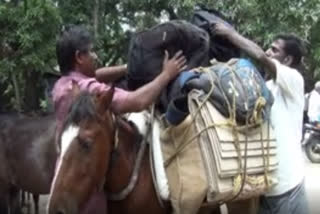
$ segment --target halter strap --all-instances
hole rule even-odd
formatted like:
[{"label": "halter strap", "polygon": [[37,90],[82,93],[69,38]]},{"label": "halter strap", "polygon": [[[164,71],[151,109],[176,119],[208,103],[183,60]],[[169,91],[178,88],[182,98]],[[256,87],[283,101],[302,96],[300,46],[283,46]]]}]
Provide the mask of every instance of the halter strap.
[{"label": "halter strap", "polygon": [[151,115],[151,121],[148,122],[147,127],[147,133],[145,137],[144,137],[139,149],[137,157],[135,161],[134,168],[131,175],[130,180],[128,184],[124,189],[117,193],[112,193],[108,192],[108,199],[112,201],[120,201],[125,199],[133,190],[138,180],[140,168],[141,168],[143,158],[146,148],[147,143],[147,139],[150,133],[153,120],[154,116],[154,106],[153,104]]}]

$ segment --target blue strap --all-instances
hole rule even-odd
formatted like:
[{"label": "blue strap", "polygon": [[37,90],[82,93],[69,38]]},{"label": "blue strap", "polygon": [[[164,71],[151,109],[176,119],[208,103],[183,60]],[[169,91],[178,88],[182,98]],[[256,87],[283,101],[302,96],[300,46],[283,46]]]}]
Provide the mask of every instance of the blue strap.
[{"label": "blue strap", "polygon": [[200,73],[196,72],[191,70],[192,71],[187,71],[181,72],[179,76],[177,77],[179,82],[179,84],[181,88],[182,89],[183,89],[186,83],[192,79],[197,78],[200,76]]}]

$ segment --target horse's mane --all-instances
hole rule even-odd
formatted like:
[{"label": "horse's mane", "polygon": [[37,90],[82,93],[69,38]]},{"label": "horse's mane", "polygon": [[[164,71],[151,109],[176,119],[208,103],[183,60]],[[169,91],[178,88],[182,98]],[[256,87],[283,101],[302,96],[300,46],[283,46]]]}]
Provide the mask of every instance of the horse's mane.
[{"label": "horse's mane", "polygon": [[66,119],[64,123],[63,128],[65,128],[72,124],[75,125],[79,125],[81,121],[91,120],[94,119],[98,119],[98,114],[96,111],[95,103],[94,101],[95,97],[93,95],[88,92],[81,92],[77,97],[72,103],[69,108],[69,111],[67,115]]}]

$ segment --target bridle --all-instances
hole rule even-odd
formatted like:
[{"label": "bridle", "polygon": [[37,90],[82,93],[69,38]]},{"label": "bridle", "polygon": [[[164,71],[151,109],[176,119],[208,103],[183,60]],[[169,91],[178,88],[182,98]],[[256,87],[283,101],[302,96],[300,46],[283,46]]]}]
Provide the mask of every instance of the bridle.
[{"label": "bridle", "polygon": [[[147,139],[151,131],[151,127],[152,123],[150,121],[147,125],[147,133],[145,137],[143,139],[140,145],[138,152],[137,157],[135,161],[134,166],[129,182],[125,188],[119,192],[116,193],[108,192],[108,199],[112,201],[120,201],[125,199],[133,190],[137,183],[139,175],[139,172],[141,167],[147,144]],[[114,119],[113,121],[115,129],[114,130],[114,147],[112,151],[111,156],[113,158],[110,164],[114,164],[117,159],[118,154],[119,136],[119,120],[114,114]]]}]

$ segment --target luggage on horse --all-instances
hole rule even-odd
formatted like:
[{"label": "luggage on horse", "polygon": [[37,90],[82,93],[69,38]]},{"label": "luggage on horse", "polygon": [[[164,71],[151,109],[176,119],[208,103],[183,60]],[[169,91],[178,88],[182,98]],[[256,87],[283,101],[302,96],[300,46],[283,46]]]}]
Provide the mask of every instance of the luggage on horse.
[{"label": "luggage on horse", "polygon": [[[208,187],[208,182],[205,169],[205,166],[202,160],[201,148],[196,138],[190,144],[173,159],[165,168],[167,175],[170,197],[170,201],[174,211],[174,213],[180,214],[195,214],[201,206],[207,193]],[[160,139],[161,143],[161,147],[163,154],[163,159],[166,161],[175,154],[177,148],[187,139],[191,139],[196,134],[196,130],[194,126],[192,126],[192,119],[190,114],[183,122],[176,126],[167,126],[165,122],[162,122]]]},{"label": "luggage on horse", "polygon": [[226,62],[232,58],[239,58],[240,56],[240,49],[232,44],[231,42],[222,36],[213,34],[212,33],[210,29],[212,25],[221,22],[225,23],[228,26],[232,28],[231,24],[224,20],[222,16],[218,11],[206,9],[199,9],[194,11],[194,13],[191,20],[191,23],[207,31],[210,37],[210,41],[209,58],[211,59],[215,59],[222,62]]},{"label": "luggage on horse", "polygon": [[209,61],[208,57],[209,43],[209,37],[207,32],[188,22],[181,20],[174,20],[161,24],[157,25],[147,30],[138,33],[131,38],[128,56],[128,85],[129,89],[134,90],[151,81],[162,71],[162,66],[165,50],[169,51],[169,56],[171,57],[180,50],[182,50],[188,62],[188,69],[201,66],[207,65]]},{"label": "luggage on horse", "polygon": [[277,182],[272,173],[277,167],[276,146],[272,129],[267,119],[263,121],[261,120],[253,126],[246,125],[242,126],[238,126],[234,118],[226,118],[218,111],[210,101],[208,94],[198,90],[192,90],[188,96],[188,102],[190,113],[183,122],[176,126],[169,125],[165,120],[161,120],[161,148],[163,153],[164,163],[167,175],[170,193],[170,200],[173,206],[175,213],[184,213],[191,214],[195,213],[203,206],[215,206],[233,200],[242,200],[258,196],[264,193]]},{"label": "luggage on horse", "polygon": [[[169,100],[171,100],[167,113],[167,119],[175,122],[171,124],[177,124],[185,118],[179,118],[180,120],[170,118],[172,114],[177,118],[179,112],[184,112],[185,117],[190,110],[182,106],[187,104],[187,93],[194,89],[198,89],[210,94],[209,98],[212,104],[226,117],[234,116],[238,124],[242,125],[248,123],[252,125],[259,120],[263,120],[268,117],[273,101],[273,96],[267,88],[265,82],[255,66],[248,59],[230,59],[227,63],[211,60],[212,66],[208,67],[202,67],[194,69],[190,72],[181,74],[173,84],[172,90],[168,94]],[[262,118],[257,118],[258,114]],[[180,100],[184,97],[184,101]]]},{"label": "luggage on horse", "polygon": [[258,196],[267,191],[267,189],[276,183],[276,179],[268,174],[277,168],[276,145],[274,134],[268,119],[258,121],[254,126],[246,125],[239,126],[232,117],[228,118],[224,117],[207,99],[207,94],[200,91],[192,91],[189,97],[189,103],[190,111],[194,121],[202,150],[202,157],[206,166],[206,171],[208,172],[209,188],[207,199],[208,202],[219,202],[232,199],[240,200]]},{"label": "luggage on horse", "polygon": [[[190,23],[183,20],[174,20],[157,25],[149,29],[135,34],[130,41],[128,56],[128,74],[126,77],[126,88],[130,90],[134,90],[142,86],[151,81],[161,72],[165,49],[168,51],[170,56],[173,56],[177,51],[182,50],[188,62],[186,71],[197,67],[209,65],[209,59],[215,58],[220,61],[228,61],[230,58],[239,57],[239,50],[227,40],[220,36],[211,34],[210,26],[219,21],[223,21],[215,12],[207,10],[196,10]],[[162,113],[166,111],[172,97],[168,96],[171,92],[173,84],[169,84],[166,90],[161,93],[160,100],[158,107]]]}]

